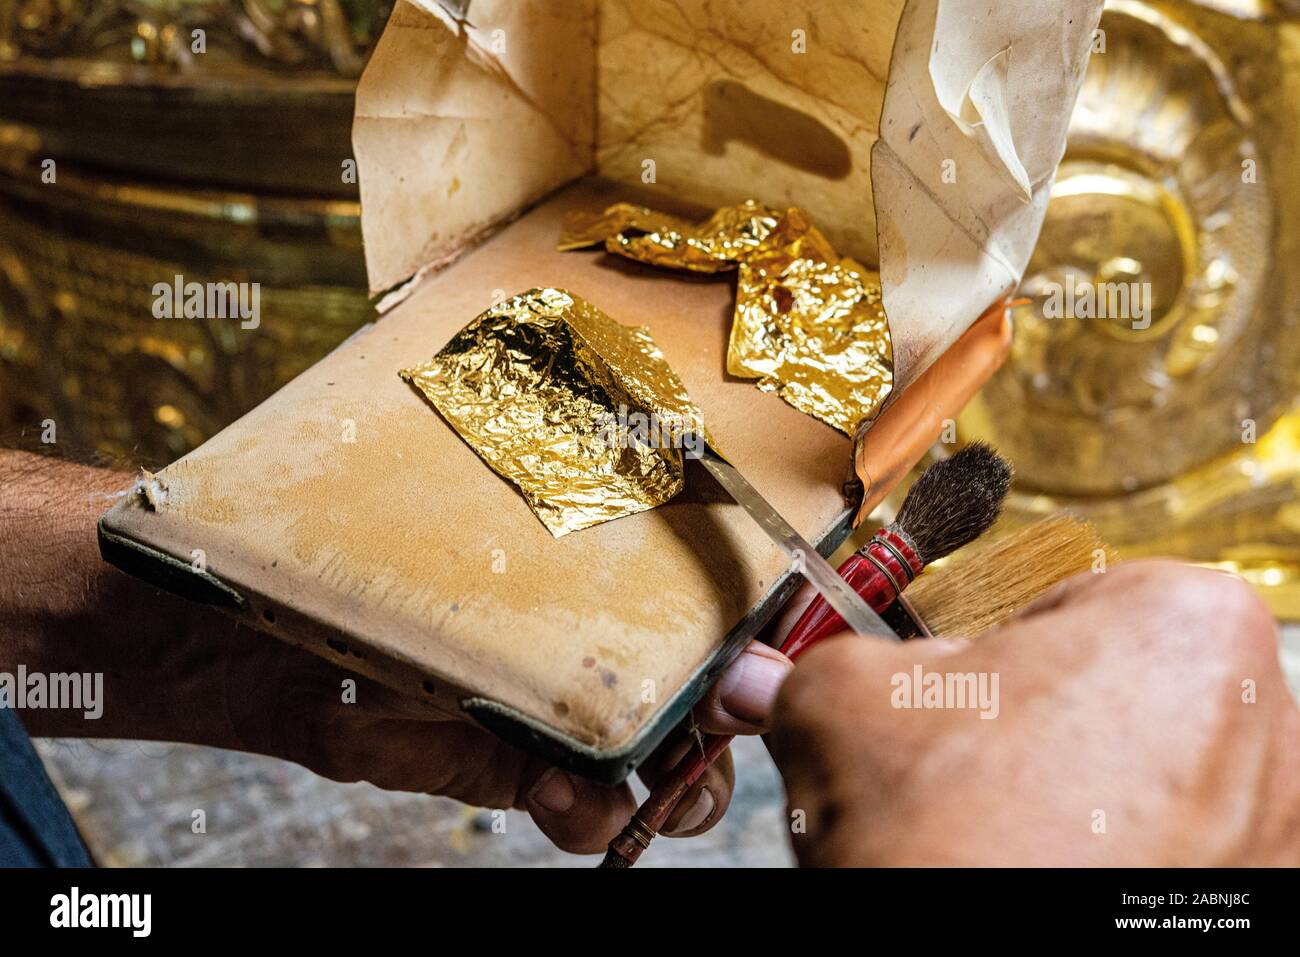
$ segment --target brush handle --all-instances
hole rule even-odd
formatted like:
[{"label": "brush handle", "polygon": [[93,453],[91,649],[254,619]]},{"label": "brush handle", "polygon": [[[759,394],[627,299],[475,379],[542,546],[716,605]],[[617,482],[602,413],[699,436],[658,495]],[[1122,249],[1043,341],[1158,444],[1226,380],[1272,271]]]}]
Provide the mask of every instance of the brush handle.
[{"label": "brush handle", "polygon": [[[910,540],[891,526],[878,531],[867,544],[839,567],[838,572],[877,612],[884,612],[924,567]],[[846,630],[846,623],[821,596],[817,595],[795,624],[779,650],[792,659],[806,647],[832,635]]]},{"label": "brush handle", "polygon": [[[734,735],[704,735],[698,748],[694,748],[656,783],[627,826],[610,844],[602,867],[626,868],[633,865],[661,829],[679,802],[729,745]],[[884,612],[922,568],[911,541],[891,528],[880,530],[864,548],[854,554],[839,567],[838,572],[876,612]],[[821,639],[845,630],[844,620],[818,595],[805,611],[779,649],[793,660]]]}]

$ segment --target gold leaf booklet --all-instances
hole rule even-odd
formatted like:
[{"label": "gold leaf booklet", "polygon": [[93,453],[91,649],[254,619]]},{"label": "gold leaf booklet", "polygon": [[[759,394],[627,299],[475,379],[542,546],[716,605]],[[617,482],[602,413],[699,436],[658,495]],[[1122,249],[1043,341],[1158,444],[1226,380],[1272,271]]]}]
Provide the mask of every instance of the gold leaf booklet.
[{"label": "gold leaf booklet", "polygon": [[[100,522],[101,551],[115,564],[396,689],[432,711],[473,721],[545,760],[607,782],[622,780],[684,715],[735,651],[760,629],[798,584],[782,554],[716,486],[684,475],[674,442],[702,431],[804,537],[828,551],[846,536],[854,511],[841,490],[853,431],[868,505],[884,494],[1006,353],[1006,316],[988,307],[1015,289],[1037,239],[1102,0],[809,0],[399,0],[358,86],[353,134],[368,277],[382,317],[264,403],[114,506]],[[565,478],[566,455],[626,404],[629,414],[669,411],[669,449],[587,443],[620,492],[609,499]],[[562,481],[558,503],[528,498],[505,480],[548,461]],[[562,230],[618,256],[555,249]],[[590,525],[587,507],[612,501],[632,514]],[[549,401],[545,391],[563,382],[580,403]],[[461,434],[495,437],[475,452]],[[519,390],[509,413],[497,402],[505,390]],[[418,389],[447,385],[435,400]]]}]

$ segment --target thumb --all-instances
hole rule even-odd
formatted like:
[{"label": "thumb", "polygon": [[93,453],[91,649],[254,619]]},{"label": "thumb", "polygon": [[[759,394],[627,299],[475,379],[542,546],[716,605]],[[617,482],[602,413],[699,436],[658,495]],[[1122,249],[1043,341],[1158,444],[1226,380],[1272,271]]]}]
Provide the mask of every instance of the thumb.
[{"label": "thumb", "polygon": [[559,848],[570,853],[583,854],[603,852],[608,844],[622,829],[636,809],[636,803],[629,785],[613,787],[598,784],[557,768],[545,768],[525,793],[524,806],[541,831]]},{"label": "thumb", "polygon": [[751,641],[742,654],[728,666],[719,679],[696,707],[694,712],[697,724],[703,732],[713,734],[761,734],[767,730],[770,714],[780,688],[794,667],[790,659],[777,650],[757,641]]}]

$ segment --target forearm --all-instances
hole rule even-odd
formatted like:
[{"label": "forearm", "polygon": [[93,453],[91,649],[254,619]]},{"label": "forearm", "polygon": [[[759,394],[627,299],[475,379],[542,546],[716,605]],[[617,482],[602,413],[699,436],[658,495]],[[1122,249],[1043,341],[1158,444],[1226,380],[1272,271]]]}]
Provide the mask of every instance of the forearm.
[{"label": "forearm", "polygon": [[228,630],[234,652],[247,637],[212,612],[147,586],[107,565],[98,555],[96,519],[132,482],[130,475],[10,450],[0,450],[0,671],[16,677],[22,667],[27,675],[88,674],[102,683],[102,717],[88,720],[83,709],[28,706],[20,713],[29,732],[38,736],[126,737],[157,740],[179,740],[234,746],[226,714],[221,663],[211,660],[215,643],[189,640],[199,631]]}]

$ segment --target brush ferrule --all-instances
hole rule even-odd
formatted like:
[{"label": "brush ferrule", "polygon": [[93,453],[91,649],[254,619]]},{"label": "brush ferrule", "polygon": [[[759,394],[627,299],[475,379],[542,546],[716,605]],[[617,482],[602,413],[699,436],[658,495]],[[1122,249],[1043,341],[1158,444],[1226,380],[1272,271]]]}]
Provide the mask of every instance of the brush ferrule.
[{"label": "brush ferrule", "polygon": [[[879,570],[892,590],[889,600],[896,599],[902,592],[905,586],[899,580],[890,566],[892,562],[886,562],[873,553],[874,549],[869,547],[861,552],[862,556]],[[873,545],[878,546],[882,543],[873,541]]]},{"label": "brush ferrule", "polygon": [[915,573],[903,551],[900,547],[889,540],[889,538],[882,536],[876,536],[875,541],[893,556],[902,568],[907,577],[909,585],[915,576]]},{"label": "brush ferrule", "polygon": [[879,530],[866,545],[857,552],[857,559],[862,562],[862,569],[846,577],[846,567],[841,567],[841,574],[874,609],[881,610],[893,603],[920,571],[922,567],[916,552],[909,539],[891,526]]},{"label": "brush ferrule", "polygon": [[872,541],[880,543],[892,554],[899,564],[904,569],[910,583],[924,568],[915,545],[907,534],[895,526],[891,525],[881,529],[874,535]]},{"label": "brush ferrule", "polygon": [[[923,567],[916,550],[908,536],[891,525],[878,531],[868,544],[846,560],[838,569],[840,575],[877,613],[882,613],[892,605]],[[788,634],[780,649],[793,659],[817,641],[845,629],[844,622],[823,599],[817,598],[807,608]]]},{"label": "brush ferrule", "polygon": [[656,835],[654,831],[641,820],[639,816],[634,815],[629,822],[623,833],[630,837],[644,848],[648,848],[651,842]]},{"label": "brush ferrule", "polygon": [[898,597],[922,570],[923,566],[909,538],[891,526],[879,530],[858,553],[875,567],[883,578],[879,586],[882,591],[888,590],[876,599],[889,603]]}]

